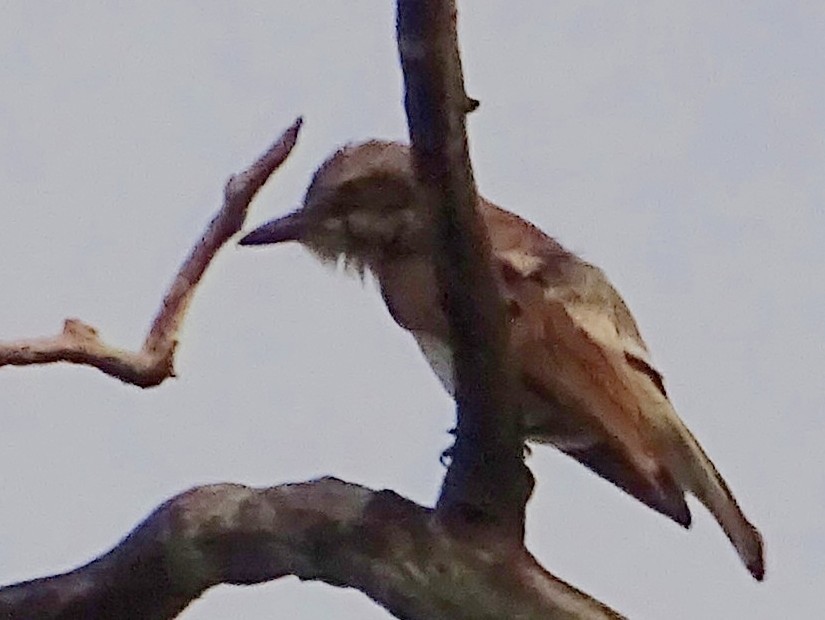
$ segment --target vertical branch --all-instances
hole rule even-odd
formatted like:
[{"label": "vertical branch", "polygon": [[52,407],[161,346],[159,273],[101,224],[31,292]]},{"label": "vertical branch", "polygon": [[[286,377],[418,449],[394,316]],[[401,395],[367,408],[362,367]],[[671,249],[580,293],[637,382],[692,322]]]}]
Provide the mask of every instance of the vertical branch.
[{"label": "vertical branch", "polygon": [[423,199],[442,214],[436,218],[440,240],[437,273],[450,326],[456,378],[457,430],[451,465],[447,473],[437,511],[447,523],[456,521],[466,527],[468,521],[501,529],[521,542],[523,536],[524,508],[533,483],[522,459],[523,446],[518,417],[512,408],[504,311],[491,268],[489,243],[476,209],[477,196],[469,157],[464,117],[477,105],[465,94],[456,30],[456,12],[454,0],[399,0],[397,29],[398,45],[405,82],[405,102],[414,161]]}]

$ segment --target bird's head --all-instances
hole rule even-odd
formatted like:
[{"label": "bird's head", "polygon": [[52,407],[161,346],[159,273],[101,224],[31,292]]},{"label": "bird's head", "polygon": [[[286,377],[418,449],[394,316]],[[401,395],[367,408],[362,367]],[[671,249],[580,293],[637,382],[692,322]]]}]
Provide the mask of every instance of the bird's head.
[{"label": "bird's head", "polygon": [[337,262],[340,258],[347,265],[361,271],[384,261],[425,251],[431,234],[430,213],[418,200],[410,152],[407,146],[397,143],[371,141],[358,145],[344,147],[327,160],[316,172],[299,209],[264,224],[242,238],[239,245],[262,245],[297,240],[325,262]]}]

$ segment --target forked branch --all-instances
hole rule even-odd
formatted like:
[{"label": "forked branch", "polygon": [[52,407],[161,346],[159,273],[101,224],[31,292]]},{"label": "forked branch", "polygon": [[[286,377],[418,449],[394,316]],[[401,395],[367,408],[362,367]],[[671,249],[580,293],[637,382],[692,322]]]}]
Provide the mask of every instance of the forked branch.
[{"label": "forked branch", "polygon": [[[500,299],[491,284],[484,233],[474,213],[475,195],[464,129],[464,115],[473,105],[464,92],[455,33],[455,5],[451,0],[399,0],[399,43],[407,86],[407,108],[416,164],[424,190],[444,211],[439,279],[446,292],[457,362],[459,415],[457,447],[436,512],[417,505],[389,491],[378,492],[331,478],[258,490],[230,483],[194,488],[163,504],[109,553],[71,572],[0,588],[0,618],[172,618],[214,584],[257,584],[289,575],[359,589],[401,619],[615,619],[621,616],[545,571],[523,547],[523,518],[531,481],[522,462],[516,415],[501,415],[509,408],[505,337],[502,332]],[[300,118],[254,165],[227,182],[224,205],[176,275],[140,352],[132,353],[106,346],[92,327],[70,319],[59,336],[0,345],[0,365],[40,364],[61,361],[90,365],[125,382],[149,388],[172,376],[177,334],[195,287],[218,249],[241,228],[251,198],[292,150],[300,127]]]}]

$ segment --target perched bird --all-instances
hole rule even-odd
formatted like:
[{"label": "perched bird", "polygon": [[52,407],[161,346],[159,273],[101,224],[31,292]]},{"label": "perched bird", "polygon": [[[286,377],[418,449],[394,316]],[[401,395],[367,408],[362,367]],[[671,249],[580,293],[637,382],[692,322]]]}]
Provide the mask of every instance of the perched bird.
[{"label": "perched bird", "polygon": [[[530,223],[480,197],[477,206],[489,236],[497,285],[506,305],[511,349],[518,377],[516,400],[526,440],[551,444],[654,509],[687,528],[692,518],[684,494],[694,494],[715,517],[752,575],[760,581],[764,574],[763,545],[759,532],[746,518],[721,475],[675,412],[630,311],[601,270],[576,256]],[[242,246],[298,241],[325,262],[344,264],[362,275],[366,270],[376,277],[386,304],[396,322],[411,333],[445,388],[454,395],[452,363],[448,326],[435,275],[433,209],[419,200],[409,147],[401,144],[373,141],[339,150],[317,170],[300,209],[262,225],[239,241]]]}]

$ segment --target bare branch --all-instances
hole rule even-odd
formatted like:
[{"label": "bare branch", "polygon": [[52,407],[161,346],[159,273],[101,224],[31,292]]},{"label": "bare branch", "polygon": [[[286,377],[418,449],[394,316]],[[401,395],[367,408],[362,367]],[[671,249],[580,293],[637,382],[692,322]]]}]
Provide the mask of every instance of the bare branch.
[{"label": "bare branch", "polygon": [[465,115],[479,104],[465,94],[457,37],[455,2],[443,0],[398,0],[397,36],[406,89],[405,102],[415,165],[426,203],[440,206],[441,251],[437,259],[438,276],[450,324],[456,376],[457,436],[438,507],[439,513],[465,530],[468,523],[494,527],[520,546],[523,536],[525,504],[532,489],[532,479],[522,460],[523,442],[518,415],[513,410],[510,398],[512,381],[508,356],[503,304],[496,289],[487,236],[475,208],[478,199],[469,158],[465,125]]},{"label": "bare branch", "polygon": [[178,333],[195,289],[216,253],[243,225],[250,202],[257,192],[271,175],[286,160],[296,142],[303,119],[298,118],[259,159],[244,171],[231,177],[226,184],[224,203],[180,268],[166,294],[141,349],[137,353],[110,346],[101,339],[96,329],[77,319],[66,319],[62,333],[55,336],[0,343],[0,365],[35,365],[62,362],[91,366],[126,383],[145,388],[157,386],[167,378],[174,376],[174,358]]},{"label": "bare branch", "polygon": [[401,619],[525,619],[571,618],[614,619],[620,616],[544,571],[526,551],[507,546],[469,544],[449,536],[433,513],[389,491],[378,492],[331,478],[258,490],[230,483],[194,488],[166,502],[110,552],[72,572],[0,588],[0,618],[172,618],[209,588],[220,583],[253,584],[291,575],[359,589]]}]

